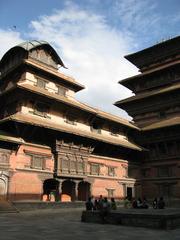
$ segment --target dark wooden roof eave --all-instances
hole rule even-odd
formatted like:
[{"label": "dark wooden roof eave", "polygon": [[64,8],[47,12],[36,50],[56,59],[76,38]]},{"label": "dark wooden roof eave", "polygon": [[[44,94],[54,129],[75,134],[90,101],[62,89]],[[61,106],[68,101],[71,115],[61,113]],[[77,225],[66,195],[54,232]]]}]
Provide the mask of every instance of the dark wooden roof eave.
[{"label": "dark wooden roof eave", "polygon": [[131,103],[132,102],[144,100],[144,98],[148,98],[163,94],[174,91],[180,89],[180,83],[176,84],[175,84],[171,86],[169,86],[165,88],[157,90],[154,90],[144,93],[132,96],[128,98],[115,102],[114,105],[120,107],[121,105],[121,107],[125,104]]},{"label": "dark wooden roof eave", "polygon": [[142,128],[141,127],[141,131],[145,132],[154,130],[167,128],[180,125],[180,117],[175,117],[173,118],[165,119],[151,124]]},{"label": "dark wooden roof eave", "polygon": [[63,104],[68,105],[75,108],[87,113],[92,114],[96,117],[98,117],[104,119],[105,121],[114,123],[119,124],[123,127],[126,127],[130,129],[134,129],[138,131],[139,131],[139,128],[134,124],[125,119],[123,119],[112,114],[104,112],[98,109],[91,107],[88,105],[75,100],[74,101],[62,96],[62,97],[56,94],[48,93],[47,90],[45,90],[38,88],[34,86],[28,85],[30,84],[17,83],[17,84],[7,91],[0,94],[0,96],[2,96],[6,94],[6,93],[17,89],[25,91],[31,92],[34,94],[38,94],[42,96],[46,97],[53,101],[60,102]]},{"label": "dark wooden roof eave", "polygon": [[[74,81],[70,81],[61,77],[56,74],[51,72],[46,69],[40,69],[39,65],[33,64],[27,60],[25,60],[24,64],[38,71],[39,72],[45,73],[51,77],[52,77],[58,81],[60,81],[64,84],[68,86],[74,90],[76,92],[80,91],[81,90],[85,89],[85,86],[79,83]],[[64,77],[67,77],[64,75],[63,73]]]},{"label": "dark wooden roof eave", "polygon": [[[162,42],[142,50],[125,56],[125,58],[133,64],[140,69],[154,62],[158,61],[167,57],[167,56],[169,57],[176,54],[180,49],[180,36],[178,36],[176,37]],[[161,49],[160,53],[157,52],[157,49]]]},{"label": "dark wooden roof eave", "polygon": [[28,117],[23,118],[23,114],[15,114],[0,120],[0,124],[11,121],[13,122],[17,122],[25,124],[28,124],[41,127],[44,128],[51,129],[55,131],[62,132],[70,134],[75,135],[82,137],[87,137],[85,138],[93,139],[97,141],[108,143],[112,145],[120,146],[125,148],[137,151],[142,151],[146,150],[142,147],[136,144],[132,143],[128,141],[122,141],[122,139],[120,144],[120,141],[114,141],[117,139],[111,140],[109,140],[103,137],[103,138],[97,134],[87,133],[82,133],[85,131],[74,131],[74,129],[69,130],[71,129],[59,128],[57,127],[52,125],[52,123],[50,124],[43,124],[42,121],[33,121],[32,118],[26,119]]},{"label": "dark wooden roof eave", "polygon": [[131,85],[135,82],[144,80],[147,77],[149,77],[153,75],[154,74],[160,73],[161,72],[165,70],[179,65],[180,64],[180,60],[175,61],[177,62],[173,62],[159,67],[154,69],[152,69],[143,73],[138,74],[124,79],[119,81],[118,83],[128,88],[133,91],[134,89],[135,88]]},{"label": "dark wooden roof eave", "polygon": [[76,92],[77,92],[84,89],[85,87],[81,84],[80,84],[76,82],[66,80],[68,79],[63,79],[63,77],[61,77],[48,71],[48,70],[41,69],[37,66],[34,64],[32,65],[29,61],[25,60],[23,60],[21,61],[11,68],[6,72],[0,76],[0,81],[3,81],[11,76],[13,76],[14,72],[16,72],[21,69],[22,69],[27,66],[28,66],[36,70],[38,70],[38,72],[44,72],[51,77],[52,77],[58,81],[63,81],[61,82],[68,86],[69,86]]}]

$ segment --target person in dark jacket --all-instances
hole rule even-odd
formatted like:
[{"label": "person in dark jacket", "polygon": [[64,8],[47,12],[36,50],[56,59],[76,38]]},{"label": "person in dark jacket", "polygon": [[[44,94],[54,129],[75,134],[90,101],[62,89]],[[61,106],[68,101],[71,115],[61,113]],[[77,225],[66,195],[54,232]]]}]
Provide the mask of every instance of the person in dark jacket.
[{"label": "person in dark jacket", "polygon": [[92,211],[93,209],[93,204],[91,200],[91,197],[89,197],[88,200],[85,205],[86,205],[86,211]]},{"label": "person in dark jacket", "polygon": [[163,197],[160,197],[160,198],[158,202],[158,208],[160,209],[164,209],[165,207],[165,203]]}]

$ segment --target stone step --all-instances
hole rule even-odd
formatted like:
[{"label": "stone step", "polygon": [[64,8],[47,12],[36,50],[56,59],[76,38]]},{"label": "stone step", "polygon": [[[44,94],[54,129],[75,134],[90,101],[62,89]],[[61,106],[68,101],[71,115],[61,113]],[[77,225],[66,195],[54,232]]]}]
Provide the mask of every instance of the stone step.
[{"label": "stone step", "polygon": [[17,212],[15,213],[19,212],[15,206],[11,203],[8,201],[4,200],[0,200],[0,213],[13,213]]}]

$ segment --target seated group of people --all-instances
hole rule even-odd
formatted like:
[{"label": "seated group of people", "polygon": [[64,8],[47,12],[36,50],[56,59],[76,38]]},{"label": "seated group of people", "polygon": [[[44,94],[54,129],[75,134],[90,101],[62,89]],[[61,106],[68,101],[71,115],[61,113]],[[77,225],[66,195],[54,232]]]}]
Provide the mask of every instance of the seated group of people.
[{"label": "seated group of people", "polygon": [[88,201],[86,203],[86,209],[87,211],[100,210],[100,211],[103,210],[116,210],[117,208],[116,203],[114,198],[111,198],[111,199],[110,203],[107,198],[108,197],[104,197],[104,199],[101,194],[100,197],[98,199],[94,199],[94,197],[93,196],[88,198]]},{"label": "seated group of people", "polygon": [[143,200],[141,200],[141,198],[136,199],[138,200],[133,200],[132,205],[133,208],[148,209],[149,207],[148,203],[146,199],[147,198],[143,198]]},{"label": "seated group of people", "polygon": [[164,197],[160,197],[159,201],[156,197],[153,201],[153,208],[156,209],[164,209],[165,207],[165,202],[163,198]]},{"label": "seated group of people", "polygon": [[[144,209],[148,209],[150,204],[148,202],[146,198],[144,196],[143,200],[140,198],[132,200],[132,201],[127,198],[129,197],[126,197],[124,202],[124,206],[125,208],[129,208],[133,207],[131,208]],[[165,207],[165,203],[163,197],[160,197],[159,201],[156,197],[153,201],[152,206],[155,209],[164,209]]]}]

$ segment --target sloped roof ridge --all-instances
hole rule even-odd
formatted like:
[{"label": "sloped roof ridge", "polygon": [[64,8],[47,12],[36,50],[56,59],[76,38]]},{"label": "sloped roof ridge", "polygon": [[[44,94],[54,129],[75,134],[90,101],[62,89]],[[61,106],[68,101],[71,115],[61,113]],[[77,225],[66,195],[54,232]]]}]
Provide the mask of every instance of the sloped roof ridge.
[{"label": "sloped roof ridge", "polygon": [[47,41],[41,40],[27,40],[29,41],[25,41],[17,45],[15,45],[23,48],[28,51],[41,45],[50,45]]},{"label": "sloped roof ridge", "polygon": [[[109,119],[111,118],[109,117],[112,117],[120,123],[130,126],[137,129],[139,128],[135,125],[135,123],[133,122],[118,116],[102,110],[95,107],[90,106],[87,104],[83,102],[81,102],[77,100],[76,101],[85,106],[91,108],[91,109],[96,111],[97,115],[101,116],[99,117],[103,117]],[[112,119],[111,119],[112,121],[114,120]]]}]

